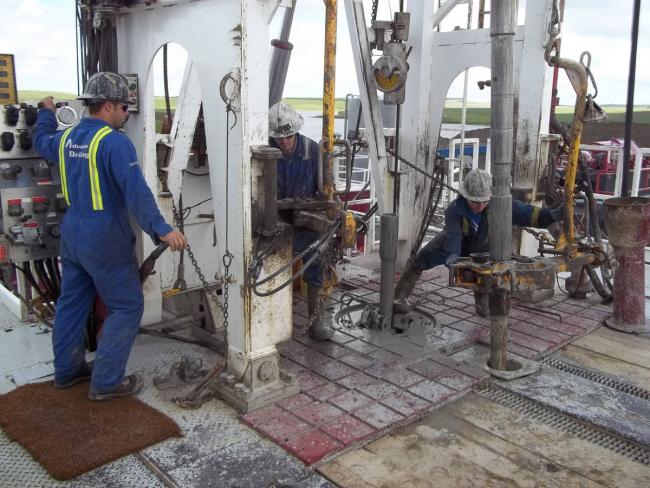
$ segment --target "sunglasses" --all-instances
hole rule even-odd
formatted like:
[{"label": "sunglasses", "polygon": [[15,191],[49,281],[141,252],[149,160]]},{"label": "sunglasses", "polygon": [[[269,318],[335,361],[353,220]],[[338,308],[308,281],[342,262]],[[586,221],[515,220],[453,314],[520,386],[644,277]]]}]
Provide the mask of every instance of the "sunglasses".
[{"label": "sunglasses", "polygon": [[120,104],[116,102],[114,102],[115,104],[120,106],[123,112],[127,112],[129,108],[129,105],[127,104]]}]

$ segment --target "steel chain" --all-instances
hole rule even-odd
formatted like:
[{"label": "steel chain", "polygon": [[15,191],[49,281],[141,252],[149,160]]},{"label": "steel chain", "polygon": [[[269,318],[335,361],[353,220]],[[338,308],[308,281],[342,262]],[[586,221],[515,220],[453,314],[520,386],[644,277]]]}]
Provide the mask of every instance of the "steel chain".
[{"label": "steel chain", "polygon": [[377,17],[378,7],[379,0],[373,0],[371,14],[371,25],[375,22]]},{"label": "steel chain", "polygon": [[[229,141],[230,131],[234,128],[237,123],[237,114],[233,107],[234,96],[239,89],[239,81],[234,77],[232,73],[228,73],[222,79],[220,83],[220,95],[225,105],[226,116],[225,137],[226,140],[225,149],[226,170],[225,175],[225,214],[226,218],[225,233],[225,250],[222,260],[224,266],[223,287],[223,296],[224,300],[222,311],[224,318],[224,340],[226,347],[226,362],[228,358],[229,292],[229,284],[233,280],[229,270],[233,260],[234,256],[229,250],[228,245],[229,215]],[[226,91],[229,79],[233,84],[231,95],[230,97]],[[232,126],[230,126],[230,119],[231,113],[234,118]]]},{"label": "steel chain", "polygon": [[[188,241],[187,247],[185,249],[199,278],[201,282],[204,287],[209,287],[209,284],[206,279],[204,274],[199,266],[194,254]],[[177,227],[181,227],[180,217],[178,212],[172,194],[172,200],[173,218],[175,223]]]}]

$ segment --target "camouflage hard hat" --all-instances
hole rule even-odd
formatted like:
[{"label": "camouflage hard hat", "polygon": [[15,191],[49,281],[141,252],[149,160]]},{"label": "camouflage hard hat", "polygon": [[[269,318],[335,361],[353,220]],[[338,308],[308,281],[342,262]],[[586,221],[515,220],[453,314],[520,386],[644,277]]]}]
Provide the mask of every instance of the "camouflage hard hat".
[{"label": "camouflage hard hat", "polygon": [[467,174],[464,179],[461,187],[459,191],[462,196],[468,201],[481,202],[486,202],[490,200],[492,192],[492,177],[487,171],[479,169],[474,169]]},{"label": "camouflage hard hat", "polygon": [[292,106],[279,102],[278,102],[269,109],[269,135],[273,138],[279,138],[288,137],[297,133],[302,127],[304,123],[304,119]]},{"label": "camouflage hard hat", "polygon": [[76,99],[84,101],[85,105],[107,101],[112,101],[125,104],[134,104],[134,99],[129,97],[129,90],[127,81],[123,75],[110,72],[98,72],[91,76],[87,81],[82,94]]}]

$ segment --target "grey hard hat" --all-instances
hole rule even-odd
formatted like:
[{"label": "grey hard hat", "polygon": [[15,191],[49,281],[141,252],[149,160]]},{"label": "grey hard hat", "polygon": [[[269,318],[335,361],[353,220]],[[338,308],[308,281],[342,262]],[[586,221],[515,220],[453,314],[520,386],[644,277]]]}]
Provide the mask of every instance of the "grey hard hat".
[{"label": "grey hard hat", "polygon": [[467,174],[464,179],[461,187],[459,191],[462,196],[469,201],[480,202],[486,202],[490,200],[492,192],[492,177],[487,171],[479,169],[474,169]]},{"label": "grey hard hat", "polygon": [[125,104],[131,104],[135,103],[134,99],[129,97],[129,90],[127,81],[123,75],[110,72],[98,72],[91,76],[87,81],[82,94],[76,99],[82,100],[88,105],[95,103],[107,101],[112,101]]},{"label": "grey hard hat", "polygon": [[302,127],[304,123],[304,119],[292,106],[279,102],[278,102],[269,109],[269,135],[273,138],[279,138],[288,137],[297,133]]}]

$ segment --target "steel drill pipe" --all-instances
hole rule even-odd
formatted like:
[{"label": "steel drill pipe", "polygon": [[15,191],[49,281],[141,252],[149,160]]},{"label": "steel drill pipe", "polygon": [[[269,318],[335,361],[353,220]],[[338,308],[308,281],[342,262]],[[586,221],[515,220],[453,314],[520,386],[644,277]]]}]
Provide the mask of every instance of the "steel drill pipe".
[{"label": "steel drill pipe", "polygon": [[614,316],[605,323],[610,327],[623,332],[639,334],[650,334],[650,324],[646,323],[645,308],[645,247],[650,241],[650,199],[642,197],[614,198],[605,201],[605,223],[610,244],[613,246],[616,260],[618,264],[614,278]]},{"label": "steel drill pipe", "polygon": [[336,58],[337,9],[337,0],[325,0],[326,15],[324,61],[323,96],[323,120],[322,139],[324,143],[322,151],[324,164],[323,187],[323,197],[328,200],[334,200],[334,160],[332,156],[334,147],[335,90]]},{"label": "steel drill pipe", "polygon": [[261,200],[264,206],[263,211],[263,227],[267,232],[271,232],[275,231],[278,225],[277,190],[277,161],[283,156],[279,149],[268,146],[254,146],[251,151],[252,155],[252,163],[254,167],[259,167],[261,171],[263,182],[263,197]]},{"label": "steel drill pipe", "polygon": [[[489,223],[490,259],[496,266],[500,262],[511,260],[512,254],[512,215],[511,176],[512,172],[514,101],[514,38],[516,26],[516,2],[509,0],[492,1],[491,12],[491,115],[491,150],[493,185],[490,203]],[[490,354],[489,367],[499,370],[507,370],[508,315],[510,302],[509,291],[493,287],[490,293],[489,303],[491,317]]]},{"label": "steel drill pipe", "polygon": [[293,45],[289,42],[289,38],[295,9],[297,0],[295,0],[290,8],[287,8],[284,15],[280,38],[271,41],[272,48],[272,58],[270,66],[270,80],[269,107],[281,101],[285,83]]},{"label": "steel drill pipe", "polygon": [[380,285],[380,314],[389,321],[392,321],[394,294],[395,264],[397,256],[398,232],[398,216],[395,214],[383,214],[381,217],[381,223],[380,230],[381,234],[380,247],[381,272]]}]

